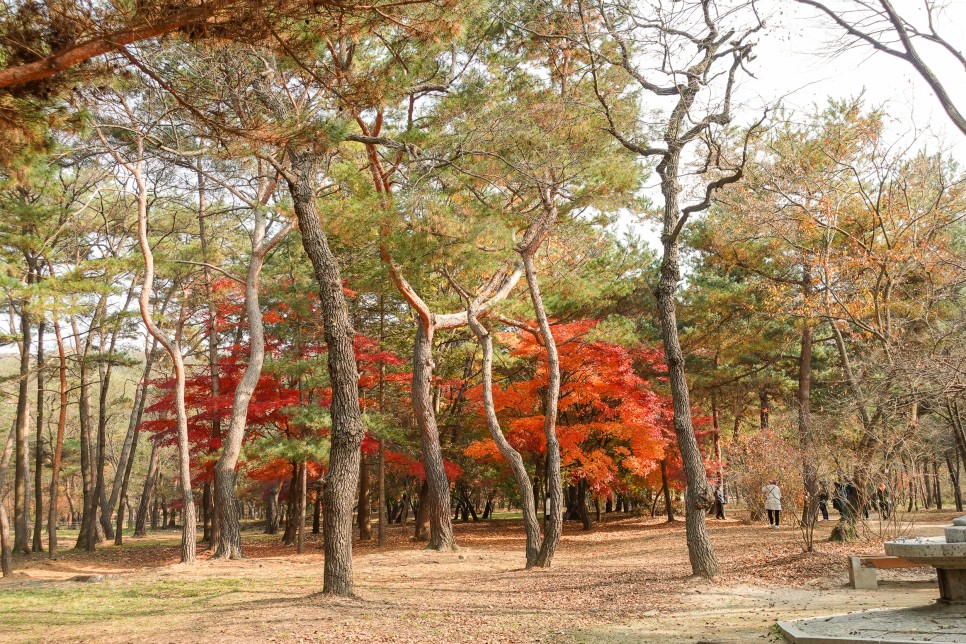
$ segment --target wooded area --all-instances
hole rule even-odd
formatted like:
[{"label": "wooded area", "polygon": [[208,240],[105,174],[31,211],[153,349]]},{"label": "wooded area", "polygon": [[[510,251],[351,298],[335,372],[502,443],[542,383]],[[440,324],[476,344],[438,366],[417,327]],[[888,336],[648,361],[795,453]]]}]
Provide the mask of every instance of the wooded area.
[{"label": "wooded area", "polygon": [[[816,563],[908,532],[918,512],[963,510],[962,472],[966,461],[965,174],[946,142],[921,136],[857,92],[804,110],[747,99],[774,8],[748,0],[478,2],[473,0],[106,2],[13,0],[0,9],[0,286],[6,314],[0,336],[0,531],[4,578],[41,561],[140,561],[144,541],[180,529],[179,562],[226,560],[247,571],[249,553],[279,543],[299,555],[321,547],[322,569],[308,592],[362,599],[352,551],[471,553],[488,546],[478,523],[515,554],[503,559],[538,575],[595,543],[579,533],[612,537],[683,519],[686,576],[716,580],[738,574],[733,551],[722,552],[712,514],[763,522],[769,480],[782,490],[783,551]],[[828,30],[830,42],[890,57],[925,81],[956,137],[966,135],[950,66],[966,68],[957,29],[937,3],[796,0],[807,20]],[[746,548],[756,538],[735,530],[727,548]]]}]

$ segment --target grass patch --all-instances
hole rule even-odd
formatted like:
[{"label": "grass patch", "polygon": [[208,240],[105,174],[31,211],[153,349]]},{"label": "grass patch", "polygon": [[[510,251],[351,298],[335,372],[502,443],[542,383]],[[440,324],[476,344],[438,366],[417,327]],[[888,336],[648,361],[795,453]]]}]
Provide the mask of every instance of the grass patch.
[{"label": "grass patch", "polygon": [[203,580],[168,580],[142,584],[120,581],[110,581],[94,584],[78,583],[67,586],[63,585],[12,590],[0,593],[0,632],[39,626],[46,627],[85,625],[112,622],[116,625],[151,617],[210,610],[213,602],[216,607],[220,597],[247,591],[250,584],[243,578],[211,578]]}]

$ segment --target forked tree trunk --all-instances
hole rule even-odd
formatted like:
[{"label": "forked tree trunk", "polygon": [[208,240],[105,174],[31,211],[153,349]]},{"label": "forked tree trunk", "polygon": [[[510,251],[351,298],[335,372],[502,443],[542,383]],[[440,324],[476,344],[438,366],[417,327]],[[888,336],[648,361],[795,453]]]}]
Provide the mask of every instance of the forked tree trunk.
[{"label": "forked tree trunk", "polygon": [[345,296],[338,260],[332,252],[320,220],[312,187],[316,162],[311,152],[303,153],[289,150],[293,170],[285,175],[302,235],[303,246],[312,264],[319,286],[332,396],[330,411],[332,420],[329,470],[324,495],[324,572],[323,593],[344,596],[353,595],[352,558],[352,504],[357,486],[361,442],[365,433],[358,397],[358,372],[353,347],[354,333]]},{"label": "forked tree trunk", "polygon": [[674,232],[678,223],[680,186],[678,176],[680,153],[674,153],[664,159],[659,167],[664,204],[664,225],[662,237],[664,251],[660,269],[659,285],[656,293],[664,350],[673,405],[673,424],[687,482],[685,515],[687,540],[690,564],[694,575],[711,578],[719,573],[719,565],[709,537],[705,520],[705,512],[712,503],[703,458],[694,432],[689,391],[685,371],[684,357],[678,334],[675,296],[680,278],[678,237]]}]

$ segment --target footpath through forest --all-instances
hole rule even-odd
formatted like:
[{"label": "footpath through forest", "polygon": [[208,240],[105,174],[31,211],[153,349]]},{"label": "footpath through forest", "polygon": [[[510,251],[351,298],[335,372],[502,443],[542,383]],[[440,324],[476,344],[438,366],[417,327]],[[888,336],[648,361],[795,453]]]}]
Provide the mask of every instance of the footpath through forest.
[{"label": "footpath through forest", "polygon": [[[461,551],[449,553],[428,552],[410,540],[410,529],[391,525],[388,548],[356,543],[357,600],[321,597],[322,554],[317,534],[301,556],[278,544],[278,538],[248,533],[245,561],[201,561],[192,567],[178,564],[178,532],[154,533],[147,539],[127,541],[124,547],[104,546],[93,554],[67,551],[54,563],[39,555],[17,561],[16,575],[0,582],[0,641],[192,642],[196,641],[239,642],[695,642],[778,641],[771,628],[777,620],[878,608],[928,604],[936,596],[934,572],[923,570],[882,571],[879,590],[857,591],[847,588],[846,554],[882,554],[881,539],[849,544],[824,543],[832,524],[819,523],[815,553],[802,553],[800,532],[790,526],[774,532],[761,524],[711,521],[711,533],[725,573],[713,582],[690,580],[683,525],[629,517],[608,517],[587,534],[570,522],[551,571],[523,571],[522,529],[516,520],[455,525]],[[914,535],[934,535],[954,513],[918,514]],[[78,575],[104,575],[95,582],[69,581]]]}]

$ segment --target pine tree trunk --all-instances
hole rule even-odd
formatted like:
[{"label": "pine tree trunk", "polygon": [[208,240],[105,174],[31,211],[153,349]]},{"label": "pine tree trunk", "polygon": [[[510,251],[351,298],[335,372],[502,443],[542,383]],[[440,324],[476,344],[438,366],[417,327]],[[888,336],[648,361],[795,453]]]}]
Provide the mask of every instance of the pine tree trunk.
[{"label": "pine tree trunk", "polygon": [[[9,522],[4,504],[0,501],[0,571],[5,578],[13,573],[12,554],[13,550]],[[4,444],[4,448],[0,456],[0,490],[3,486],[6,472],[11,456],[14,451],[17,429],[17,425],[15,421]]]},{"label": "pine tree trunk", "polygon": [[303,246],[312,264],[319,285],[332,398],[330,409],[332,421],[329,470],[324,495],[324,572],[323,593],[344,596],[353,595],[352,558],[352,504],[358,481],[360,445],[365,434],[358,397],[358,372],[353,347],[354,333],[344,292],[338,261],[330,248],[317,211],[313,183],[316,160],[311,154],[289,150],[293,171],[286,177],[302,236]]},{"label": "pine tree trunk", "polygon": [[368,541],[372,539],[372,535],[370,511],[370,485],[369,464],[365,454],[360,454],[360,463],[359,484],[357,521],[359,529],[360,541]]},{"label": "pine tree trunk", "polygon": [[32,552],[43,552],[42,534],[43,528],[43,469],[44,459],[43,436],[44,414],[44,339],[45,321],[42,317],[37,324],[37,400],[35,443],[34,500],[35,507],[34,516],[35,521],[33,533]]},{"label": "pine tree trunk", "polygon": [[51,480],[49,489],[48,528],[48,555],[49,559],[55,559],[57,552],[58,486],[59,482],[66,425],[68,397],[66,354],[60,328],[55,308],[53,322],[58,355],[59,395],[60,393],[57,429],[52,460]]},{"label": "pine tree trunk", "polygon": [[[804,497],[802,511],[802,521],[804,528],[806,551],[813,552],[813,531],[818,515],[818,497],[819,491],[818,474],[815,462],[815,450],[811,427],[810,408],[811,380],[814,329],[810,319],[805,318],[802,322],[797,394],[799,442],[803,461]],[[808,302],[812,294],[812,279],[810,270],[806,267],[802,280],[804,301]]]},{"label": "pine tree trunk", "polygon": [[428,498],[428,484],[426,480],[423,480],[418,494],[418,507],[415,513],[415,519],[414,540],[419,541],[428,541],[430,537],[427,496]]},{"label": "pine tree trunk", "polygon": [[674,522],[675,518],[674,510],[667,478],[666,460],[662,459],[660,463],[662,482],[662,490],[664,498],[665,508],[666,514],[669,522]]},{"label": "pine tree trunk", "polygon": [[302,554],[304,550],[306,516],[307,486],[307,462],[303,460],[300,466],[298,492],[298,509],[297,514],[298,518],[297,531],[297,553]]},{"label": "pine tree trunk", "polygon": [[[88,542],[87,535],[92,525],[90,507],[93,490],[92,469],[91,428],[92,424],[90,394],[90,386],[87,359],[92,335],[89,332],[81,350],[81,335],[76,318],[72,318],[73,343],[78,364],[79,396],[78,404],[80,439],[80,460],[82,484],[81,515],[80,527],[75,548],[85,548]],[[92,327],[99,322],[99,313],[105,300],[103,296],[95,309],[96,313],[91,322]]]},{"label": "pine tree trunk", "polygon": [[674,153],[662,160],[659,171],[664,202],[664,224],[662,233],[663,255],[657,292],[657,302],[673,406],[673,425],[687,483],[685,515],[688,552],[693,575],[711,578],[719,573],[719,565],[709,537],[705,520],[705,511],[713,503],[708,489],[706,469],[692,424],[690,396],[685,371],[684,355],[680,344],[677,325],[675,296],[680,278],[678,237],[675,233],[679,219],[679,202],[680,186],[677,173],[680,165],[680,153]]},{"label": "pine tree trunk", "polygon": [[427,322],[417,315],[417,327],[414,341],[413,376],[411,393],[414,413],[420,432],[420,442],[426,479],[427,492],[425,503],[421,497],[420,513],[424,513],[430,527],[430,537],[427,548],[440,551],[456,549],[450,514],[450,485],[444,469],[437,423],[432,397],[432,378],[435,365],[432,352],[432,346],[434,327],[432,321]]},{"label": "pine tree trunk", "polygon": [[[146,527],[153,491],[154,484],[160,459],[160,452],[156,440],[151,440],[151,452],[149,460],[149,468],[142,491],[135,519],[134,537],[144,537],[146,534]],[[151,524],[152,528],[156,528],[156,521],[152,514],[152,519]]]},{"label": "pine tree trunk", "polygon": [[[561,511],[563,497],[560,452],[556,431],[561,377],[558,352],[545,309],[533,261],[533,255],[539,242],[521,252],[529,291],[537,322],[540,336],[547,354],[548,370],[548,382],[543,405],[546,448],[546,460],[545,475],[550,505],[550,514],[546,522],[544,537],[536,561],[536,567],[550,567],[562,534],[563,522]],[[557,212],[552,200],[552,196],[544,195],[546,230],[557,220]]]},{"label": "pine tree trunk", "polygon": [[[477,320],[476,313],[471,303],[468,309],[468,320],[471,329],[478,339],[482,348],[482,391],[485,415],[490,435],[501,454],[509,465],[517,484],[521,500],[525,537],[525,554],[526,568],[530,569],[536,565],[541,542],[540,537],[540,528],[537,516],[537,509],[534,502],[534,491],[522,456],[507,440],[502,430],[497,416],[493,394],[492,366],[493,362],[493,345],[492,334]],[[484,511],[484,518],[488,518],[489,513]]]},{"label": "pine tree trunk", "polygon": [[[21,343],[20,364],[16,413],[14,508],[14,538],[13,551],[20,553],[30,553],[30,539],[27,515],[27,480],[29,476],[28,430],[29,424],[29,411],[28,407],[31,339],[31,321],[28,311],[29,302],[26,296],[21,302]],[[33,272],[31,269],[28,273],[27,284],[33,284]]]}]

